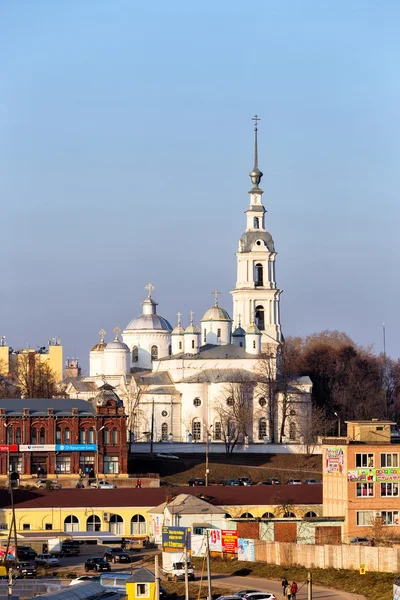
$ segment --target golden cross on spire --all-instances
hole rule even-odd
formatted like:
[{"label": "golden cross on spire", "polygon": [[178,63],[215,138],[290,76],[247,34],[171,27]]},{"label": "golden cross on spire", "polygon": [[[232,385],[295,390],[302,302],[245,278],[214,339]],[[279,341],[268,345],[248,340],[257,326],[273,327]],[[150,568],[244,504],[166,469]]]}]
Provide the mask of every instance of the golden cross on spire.
[{"label": "golden cross on spire", "polygon": [[193,324],[194,318],[194,314],[196,314],[192,311],[189,312],[190,318],[190,324]]},{"label": "golden cross on spire", "polygon": [[181,321],[182,313],[178,312],[177,315],[178,321],[177,319],[178,327],[182,326],[181,325]]},{"label": "golden cross on spire", "polygon": [[155,287],[150,283],[148,283],[145,287],[148,293],[148,298],[151,298],[151,292],[155,290]]},{"label": "golden cross on spire", "polygon": [[213,296],[214,294],[215,307],[219,306],[218,305],[218,295],[219,295],[222,293],[216,289],[215,288],[212,292]]},{"label": "golden cross on spire", "polygon": [[115,333],[115,341],[118,341],[119,339],[118,335],[121,330],[120,329],[117,325],[113,330]]},{"label": "golden cross on spire", "polygon": [[106,333],[107,332],[103,329],[102,329],[98,332],[101,337],[101,343],[105,342],[104,341],[104,337]]}]

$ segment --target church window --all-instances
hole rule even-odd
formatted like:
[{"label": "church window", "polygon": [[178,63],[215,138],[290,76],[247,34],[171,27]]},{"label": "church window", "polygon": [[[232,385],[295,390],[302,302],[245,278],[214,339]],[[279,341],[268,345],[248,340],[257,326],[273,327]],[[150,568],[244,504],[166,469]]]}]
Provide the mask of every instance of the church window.
[{"label": "church window", "polygon": [[112,443],[113,445],[117,445],[118,443],[118,431],[115,427],[112,431]]},{"label": "church window", "polygon": [[103,440],[104,444],[109,444],[110,442],[110,433],[108,428],[105,428],[103,431]]},{"label": "church window", "polygon": [[243,347],[243,342],[240,342],[239,345],[241,347]]},{"label": "church window", "polygon": [[258,436],[259,440],[263,440],[266,436],[267,434],[267,422],[265,418],[261,418],[260,420],[259,418]]},{"label": "church window", "polygon": [[182,350],[182,343],[183,342],[179,341],[179,350]]},{"label": "church window", "polygon": [[89,444],[93,444],[95,443],[94,434],[94,430],[93,428],[89,428],[88,433],[88,442]]},{"label": "church window", "polygon": [[40,428],[40,444],[44,444],[46,443],[45,440],[45,428],[41,427],[43,428]]},{"label": "church window", "polygon": [[9,445],[13,443],[13,439],[12,425],[9,425],[7,428],[7,444],[9,444]]},{"label": "church window", "polygon": [[171,343],[168,347],[168,355],[171,356],[172,354],[172,348]]},{"label": "church window", "polygon": [[258,217],[254,217],[254,227],[255,229],[259,229],[259,219]]},{"label": "church window", "polygon": [[221,336],[221,330],[219,327],[217,330],[217,338],[220,338]]},{"label": "church window", "polygon": [[58,427],[56,429],[56,443],[59,444],[61,443],[61,429],[62,428]]},{"label": "church window", "polygon": [[192,349],[196,348],[195,347],[195,343],[194,340],[192,340],[191,345]]},{"label": "church window", "polygon": [[226,401],[227,406],[231,407],[235,404],[234,403],[233,397],[228,397]]},{"label": "church window", "polygon": [[193,420],[192,425],[192,432],[193,440],[196,441],[200,441],[202,436],[201,435],[201,431],[202,429],[200,420]]},{"label": "church window", "polygon": [[255,286],[263,286],[263,267],[261,263],[257,263],[255,266]]},{"label": "church window", "polygon": [[265,330],[265,317],[264,308],[262,305],[258,305],[260,306],[257,306],[255,312],[255,316],[256,324],[259,330],[261,331]]},{"label": "church window", "polygon": [[21,444],[21,428],[17,427],[15,433],[15,443],[17,444]]},{"label": "church window", "polygon": [[132,363],[137,363],[138,361],[138,347],[136,346],[135,345],[132,349]]},{"label": "church window", "polygon": [[205,344],[206,341],[207,333],[205,328],[203,334],[203,340]]},{"label": "church window", "polygon": [[164,443],[164,441],[168,441],[168,424],[166,423],[162,423],[161,430],[161,439]]},{"label": "church window", "polygon": [[293,421],[291,424],[290,422],[289,433],[289,439],[292,441],[296,440],[296,425]]},{"label": "church window", "polygon": [[67,426],[64,431],[64,443],[70,443],[70,430]]},{"label": "church window", "polygon": [[158,347],[155,345],[154,344],[151,348],[151,359],[153,360],[157,360],[158,358]]},{"label": "church window", "polygon": [[257,342],[253,341],[253,349],[256,349],[256,343]]},{"label": "church window", "polygon": [[259,404],[261,407],[265,407],[267,403],[266,398],[263,397],[259,399]]},{"label": "church window", "polygon": [[83,444],[86,443],[86,432],[84,428],[81,428],[79,434],[79,443]]},{"label": "church window", "polygon": [[202,403],[201,399],[199,398],[195,398],[193,401],[194,406],[196,407],[200,407]]},{"label": "church window", "polygon": [[213,430],[214,436],[214,440],[217,441],[221,440],[222,438],[222,431],[221,422],[216,422],[215,421]]}]

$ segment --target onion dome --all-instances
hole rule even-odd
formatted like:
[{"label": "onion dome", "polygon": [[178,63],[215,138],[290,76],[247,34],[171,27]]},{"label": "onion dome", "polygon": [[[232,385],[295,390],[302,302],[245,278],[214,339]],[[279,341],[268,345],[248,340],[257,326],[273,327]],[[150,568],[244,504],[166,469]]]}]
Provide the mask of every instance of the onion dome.
[{"label": "onion dome", "polygon": [[101,338],[100,342],[96,344],[91,348],[91,352],[103,352],[107,344],[106,343],[104,337],[106,333],[107,332],[103,329],[102,328],[99,332],[99,334],[101,337]]},{"label": "onion dome", "polygon": [[234,331],[232,334],[233,337],[244,337],[246,333],[244,329],[239,325]]},{"label": "onion dome", "polygon": [[196,325],[194,323],[194,312],[192,311],[190,311],[190,323],[183,333],[188,334],[201,334],[201,332],[200,328]]},{"label": "onion dome", "polygon": [[143,310],[142,314],[132,319],[126,328],[126,331],[147,330],[154,330],[172,332],[172,325],[164,318],[156,314],[156,310],[157,302],[151,298],[150,292],[156,288],[149,283],[146,287],[148,291],[148,296],[142,303]]},{"label": "onion dome", "polygon": [[260,331],[255,323],[253,323],[247,328],[246,333],[246,334],[261,335],[262,335]]},{"label": "onion dome", "polygon": [[182,327],[181,322],[181,313],[177,313],[178,318],[177,325],[172,331],[172,335],[182,335],[185,333],[185,329]]},{"label": "onion dome", "polygon": [[108,343],[105,348],[106,351],[113,350],[121,350],[125,352],[130,352],[129,348],[125,343],[120,340],[119,339],[118,335],[120,331],[119,327],[114,327],[114,331],[116,335],[114,340],[113,341]]},{"label": "onion dome", "polygon": [[232,320],[229,315],[228,312],[218,305],[211,308],[206,312],[201,320],[202,322],[207,321],[227,321],[231,322]]}]

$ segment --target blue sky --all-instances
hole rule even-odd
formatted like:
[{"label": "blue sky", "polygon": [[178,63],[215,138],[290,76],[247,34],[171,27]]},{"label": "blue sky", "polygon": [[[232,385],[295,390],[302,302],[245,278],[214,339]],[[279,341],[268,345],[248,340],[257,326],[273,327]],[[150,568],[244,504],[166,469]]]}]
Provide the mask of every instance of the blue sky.
[{"label": "blue sky", "polygon": [[87,0],[24,0],[0,4],[0,186],[3,257],[0,302],[0,332],[13,347],[42,345],[52,336],[61,335],[66,357],[78,355],[86,368],[89,348],[98,339],[97,330],[124,327],[140,311],[146,283],[153,282],[160,313],[174,323],[179,309],[187,323],[189,310],[194,310],[198,320],[212,303],[211,291],[217,286],[222,292],[220,303],[231,312],[230,290],[235,286],[237,241],[244,229],[252,160],[252,114],[260,114],[260,158],[268,226],[277,247],[277,281],[282,290],[282,322],[285,335],[303,335],[328,328],[346,331],[359,343],[382,349],[382,321],[387,325],[387,349],[393,357],[399,356],[399,196],[400,128],[399,35],[400,3],[393,1],[253,1],[151,2]]}]

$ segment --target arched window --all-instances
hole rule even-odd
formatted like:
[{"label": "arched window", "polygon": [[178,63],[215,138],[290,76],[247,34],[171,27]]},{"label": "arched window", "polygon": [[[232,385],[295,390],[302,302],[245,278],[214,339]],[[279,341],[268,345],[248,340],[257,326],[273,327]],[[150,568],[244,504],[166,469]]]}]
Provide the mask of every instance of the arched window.
[{"label": "arched window", "polygon": [[285,517],[283,518],[296,518],[296,517],[295,513],[288,511],[289,512],[285,512],[283,516]]},{"label": "arched window", "polygon": [[182,350],[182,343],[183,342],[179,341],[179,350]]},{"label": "arched window", "polygon": [[162,441],[168,441],[168,424],[166,423],[162,423],[161,428],[161,437]]},{"label": "arched window", "polygon": [[257,341],[253,340],[253,349],[256,349],[256,342]]},{"label": "arched window", "polygon": [[263,520],[264,519],[274,519],[275,517],[275,515],[274,514],[270,512],[267,512],[262,515]]},{"label": "arched window", "polygon": [[169,344],[168,349],[168,355],[171,356],[172,354],[172,346],[173,345]]},{"label": "arched window", "polygon": [[317,517],[317,513],[313,512],[315,511],[310,511],[306,513],[305,513],[304,517],[307,518],[312,518]]},{"label": "arched window", "polygon": [[95,515],[92,515],[87,518],[86,525],[86,531],[93,532],[102,530],[101,529],[101,520],[99,516]]},{"label": "arched window", "polygon": [[114,445],[118,445],[118,431],[115,427],[112,431],[112,444]]},{"label": "arched window", "polygon": [[64,532],[75,532],[79,531],[79,519],[74,515],[70,515],[65,518],[64,523]]},{"label": "arched window", "polygon": [[31,431],[31,443],[33,444],[37,444],[37,429],[35,428],[34,427]]},{"label": "arched window", "polygon": [[200,441],[202,438],[202,425],[200,420],[196,419],[194,419],[192,423],[192,431],[193,441]]},{"label": "arched window", "polygon": [[213,432],[213,436],[215,441],[218,441],[222,439],[222,429],[221,422],[216,422],[214,423]]},{"label": "arched window", "polygon": [[13,433],[12,429],[13,429],[12,425],[8,425],[10,426],[7,426],[7,444],[9,445],[13,443]]},{"label": "arched window", "polygon": [[110,518],[109,525],[109,532],[113,533],[115,535],[123,535],[124,531],[124,523],[123,519],[120,515],[116,514],[112,514]]},{"label": "arched window", "polygon": [[110,442],[110,435],[108,427],[103,430],[103,443],[105,444],[109,444]]},{"label": "arched window", "polygon": [[57,444],[61,444],[61,429],[62,428],[58,427],[56,429],[56,442]]},{"label": "arched window", "polygon": [[64,443],[70,443],[70,430],[67,426],[64,430]]},{"label": "arched window", "polygon": [[138,361],[138,347],[136,346],[135,345],[132,349],[132,363],[137,363]]},{"label": "arched window", "polygon": [[40,444],[45,444],[45,428],[43,427],[41,428],[40,429]]},{"label": "arched window", "polygon": [[195,347],[195,342],[196,341],[192,340],[191,345],[192,349],[196,348]]},{"label": "arched window", "polygon": [[92,426],[88,431],[88,443],[93,444],[95,443],[95,436],[94,429]]},{"label": "arched window", "polygon": [[254,217],[254,227],[255,229],[259,229],[259,219],[258,217]]},{"label": "arched window", "polygon": [[139,514],[135,514],[131,519],[131,535],[145,535],[146,533],[146,522],[145,517]]},{"label": "arched window", "polygon": [[228,397],[226,401],[227,406],[232,407],[233,407],[234,403],[234,401],[233,397]]},{"label": "arched window", "polygon": [[217,337],[218,339],[221,338],[221,332],[222,332],[221,328],[218,328],[217,331]]},{"label": "arched window", "polygon": [[259,399],[259,403],[260,407],[265,407],[267,403],[266,398],[263,397]]},{"label": "arched window", "polygon": [[263,267],[261,263],[257,263],[255,266],[255,286],[258,287],[263,286]]},{"label": "arched window", "polygon": [[249,519],[250,518],[254,518],[252,514],[248,512],[246,512],[242,514],[240,518],[245,518]]},{"label": "arched window", "polygon": [[79,432],[79,443],[81,444],[85,444],[86,442],[86,432],[84,428],[81,428]]},{"label": "arched window", "polygon": [[154,344],[151,348],[151,359],[153,360],[157,360],[158,358],[158,347],[155,345]]},{"label": "arched window", "polygon": [[265,330],[265,316],[264,307],[260,305],[256,307],[255,312],[255,316],[256,324],[259,330],[261,331]]},{"label": "arched window", "polygon": [[289,439],[292,441],[296,440],[296,424],[293,422],[291,422],[289,428]]},{"label": "arched window", "polygon": [[225,519],[231,519],[232,518],[230,514],[229,513],[225,513]]},{"label": "arched window", "polygon": [[266,418],[261,418],[259,419],[258,436],[259,440],[263,440],[267,435],[267,422]]},{"label": "arched window", "polygon": [[15,431],[15,442],[16,444],[20,444],[22,443],[21,440],[22,439],[21,434],[21,428],[17,427]]}]

